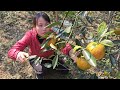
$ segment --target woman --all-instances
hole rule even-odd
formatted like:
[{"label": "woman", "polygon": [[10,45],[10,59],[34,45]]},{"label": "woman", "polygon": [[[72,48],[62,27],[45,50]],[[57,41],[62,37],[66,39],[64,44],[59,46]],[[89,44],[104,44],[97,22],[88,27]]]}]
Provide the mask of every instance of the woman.
[{"label": "woman", "polygon": [[[49,17],[46,13],[42,12],[41,12],[37,14],[36,15],[33,20],[33,23],[34,27],[30,30],[27,31],[23,37],[23,38],[16,42],[8,52],[8,57],[14,60],[22,62],[25,62],[29,56],[34,55],[39,56],[37,57],[47,58],[54,54],[54,51],[53,50],[49,50],[44,52],[39,52],[43,50],[41,47],[41,43],[47,39],[43,38],[45,39],[40,39],[40,37],[45,36],[43,35],[52,29],[46,28],[45,28],[49,23],[50,25],[50,19]],[[45,71],[45,67],[41,64],[37,65],[34,64],[34,61],[30,60],[30,63],[35,70],[37,75],[38,80],[39,79],[43,78],[43,75]],[[62,52],[67,55],[68,55],[70,50],[72,49],[70,45],[71,44],[66,44],[66,47],[62,49]],[[26,47],[29,47],[29,53],[27,53],[23,51]],[[47,61],[43,60],[43,64],[44,62],[48,62],[48,59]]]}]

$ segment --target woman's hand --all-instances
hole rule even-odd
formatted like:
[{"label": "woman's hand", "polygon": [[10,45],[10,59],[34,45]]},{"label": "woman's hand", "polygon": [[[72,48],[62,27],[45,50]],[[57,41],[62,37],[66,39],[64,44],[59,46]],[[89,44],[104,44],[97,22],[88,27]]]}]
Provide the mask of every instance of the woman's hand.
[{"label": "woman's hand", "polygon": [[78,57],[77,56],[81,53],[77,51],[75,52],[74,53],[72,48],[69,52],[69,55],[72,60],[73,58],[73,60],[75,63]]},{"label": "woman's hand", "polygon": [[29,56],[29,54],[25,52],[20,51],[17,55],[17,56],[16,60],[21,62],[22,63],[26,61]]}]

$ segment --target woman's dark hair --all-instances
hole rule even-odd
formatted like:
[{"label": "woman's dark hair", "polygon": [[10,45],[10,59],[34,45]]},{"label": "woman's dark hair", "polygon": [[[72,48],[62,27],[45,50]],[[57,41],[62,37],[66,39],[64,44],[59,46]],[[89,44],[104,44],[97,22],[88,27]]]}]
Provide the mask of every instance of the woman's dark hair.
[{"label": "woman's dark hair", "polygon": [[37,23],[39,18],[41,17],[45,19],[46,21],[50,23],[50,19],[48,15],[44,12],[41,12],[37,13],[33,19],[33,26],[35,27]]}]

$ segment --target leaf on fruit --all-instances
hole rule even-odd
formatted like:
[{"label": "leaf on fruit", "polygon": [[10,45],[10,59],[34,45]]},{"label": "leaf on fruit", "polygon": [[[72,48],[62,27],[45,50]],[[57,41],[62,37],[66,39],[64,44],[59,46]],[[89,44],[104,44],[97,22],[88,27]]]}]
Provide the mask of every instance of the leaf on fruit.
[{"label": "leaf on fruit", "polygon": [[82,53],[83,55],[90,65],[96,67],[97,65],[95,57],[88,51],[84,49],[83,48]]},{"label": "leaf on fruit", "polygon": [[100,43],[106,46],[113,47],[114,45],[114,43],[110,40],[104,39],[106,40],[101,41]]}]

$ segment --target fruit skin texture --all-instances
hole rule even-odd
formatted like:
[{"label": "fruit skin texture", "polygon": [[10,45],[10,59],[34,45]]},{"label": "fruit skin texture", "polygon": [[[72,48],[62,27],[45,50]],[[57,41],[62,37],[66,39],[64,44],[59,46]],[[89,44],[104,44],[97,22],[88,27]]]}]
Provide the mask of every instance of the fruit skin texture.
[{"label": "fruit skin texture", "polygon": [[98,45],[96,42],[92,42],[88,44],[86,48],[97,60],[99,60],[103,58],[105,54],[105,49],[104,45],[99,43]]},{"label": "fruit skin texture", "polygon": [[82,57],[78,58],[77,57],[76,63],[78,68],[80,68],[82,70],[86,70],[91,68],[91,65]]}]

